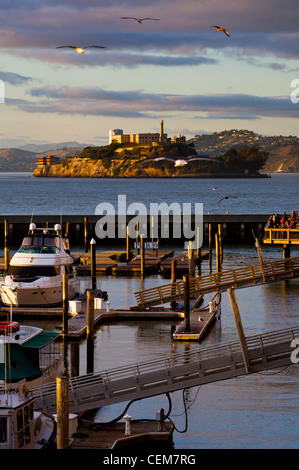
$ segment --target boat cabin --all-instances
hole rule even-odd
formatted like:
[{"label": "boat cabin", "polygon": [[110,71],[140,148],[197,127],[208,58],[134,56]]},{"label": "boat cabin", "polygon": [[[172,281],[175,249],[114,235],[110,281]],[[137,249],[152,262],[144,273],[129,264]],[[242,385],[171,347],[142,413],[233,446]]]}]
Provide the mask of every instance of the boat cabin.
[{"label": "boat cabin", "polygon": [[34,411],[34,398],[25,395],[25,381],[20,383],[18,389],[6,391],[5,388],[0,389],[0,449],[42,449],[53,442],[56,436],[56,425],[54,420],[40,412]]},{"label": "boat cabin", "polygon": [[46,331],[36,327],[25,325],[20,325],[16,322],[0,322],[0,382],[11,383],[16,383],[25,378],[29,382],[52,375],[57,369],[58,364],[62,362],[62,351],[61,344],[55,340],[59,336],[59,332],[51,331]]}]

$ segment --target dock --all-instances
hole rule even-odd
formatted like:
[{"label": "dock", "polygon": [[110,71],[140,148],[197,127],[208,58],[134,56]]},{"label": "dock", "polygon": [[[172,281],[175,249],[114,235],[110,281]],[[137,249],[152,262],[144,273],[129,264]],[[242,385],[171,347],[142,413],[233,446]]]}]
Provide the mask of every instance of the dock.
[{"label": "dock", "polygon": [[[102,309],[103,310],[95,309],[94,312],[94,324],[95,326],[103,322],[110,322],[122,320],[175,320],[181,320],[184,316],[183,312],[175,311],[161,308],[159,309],[141,310],[143,311],[126,309],[110,309],[109,311]],[[87,323],[87,314],[86,307],[83,311],[72,316],[68,321],[68,338],[72,340],[80,339],[86,335]],[[62,331],[62,324],[56,328]]]},{"label": "dock", "polygon": [[190,314],[189,324],[190,324],[189,330],[186,329],[186,319],[180,324],[173,334],[173,340],[190,341],[199,341],[203,338],[209,327],[213,323],[216,318],[217,312],[217,307],[211,311],[208,309],[204,309],[197,311],[191,311]]},{"label": "dock", "polygon": [[169,422],[164,422],[162,426],[159,421],[131,421],[131,430],[130,435],[125,435],[125,422],[119,422],[109,425],[95,424],[91,426],[83,420],[79,426],[77,432],[73,433],[69,447],[71,449],[118,449],[138,446],[142,445],[143,448],[148,446],[153,447],[162,446],[164,449],[173,445],[173,425]]}]

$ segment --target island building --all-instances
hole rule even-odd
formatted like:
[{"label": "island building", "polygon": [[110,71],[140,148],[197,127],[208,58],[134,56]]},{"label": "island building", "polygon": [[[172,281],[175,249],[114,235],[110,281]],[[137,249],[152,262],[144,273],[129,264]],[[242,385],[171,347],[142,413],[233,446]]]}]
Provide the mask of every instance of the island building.
[{"label": "island building", "polygon": [[128,134],[124,134],[122,129],[114,129],[109,131],[109,145],[113,142],[122,143],[148,143],[165,144],[168,142],[167,135],[164,131],[163,126],[163,120],[161,120],[160,125],[160,133],[148,133]]},{"label": "island building", "polygon": [[56,156],[50,155],[46,156],[39,156],[38,159],[38,166],[49,166],[60,163],[60,158]]}]

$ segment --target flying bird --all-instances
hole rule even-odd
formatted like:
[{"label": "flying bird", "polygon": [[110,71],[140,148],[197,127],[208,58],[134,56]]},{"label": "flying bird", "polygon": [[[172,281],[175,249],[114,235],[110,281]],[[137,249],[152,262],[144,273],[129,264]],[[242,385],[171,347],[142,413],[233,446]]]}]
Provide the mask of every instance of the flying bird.
[{"label": "flying bird", "polygon": [[234,196],[226,196],[222,198],[216,203],[219,204],[222,200],[226,199],[231,198],[237,198]]},{"label": "flying bird", "polygon": [[70,45],[66,46],[59,46],[55,48],[70,48],[74,49],[77,53],[81,54],[85,52],[87,48],[105,48],[105,46],[98,46],[96,45],[86,46],[83,48],[82,48],[75,46]]},{"label": "flying bird", "polygon": [[155,18],[143,18],[127,17],[120,17],[120,19],[132,19],[137,21],[137,23],[141,24],[143,21],[148,20],[152,20],[159,21],[159,19]]},{"label": "flying bird", "polygon": [[229,38],[230,35],[226,29],[224,28],[219,27],[221,26],[214,25],[209,27],[213,27],[217,28],[217,32],[219,31],[223,31]]},{"label": "flying bird", "polygon": [[214,191],[220,187],[213,187],[211,183],[210,185],[211,187]]}]

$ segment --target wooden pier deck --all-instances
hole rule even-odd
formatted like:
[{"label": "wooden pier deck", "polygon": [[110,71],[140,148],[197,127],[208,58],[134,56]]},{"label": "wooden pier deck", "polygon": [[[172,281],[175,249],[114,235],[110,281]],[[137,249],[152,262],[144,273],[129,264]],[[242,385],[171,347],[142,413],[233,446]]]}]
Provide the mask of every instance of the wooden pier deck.
[{"label": "wooden pier deck", "polygon": [[190,326],[189,330],[186,329],[187,325],[186,319],[180,324],[173,334],[173,339],[181,341],[199,341],[203,338],[207,331],[209,327],[214,321],[216,319],[217,311],[217,307],[210,312],[209,309],[204,309],[197,311],[190,311]]},{"label": "wooden pier deck", "polygon": [[[184,316],[183,312],[169,310],[161,308],[162,309],[156,309],[139,311],[127,309],[110,309],[109,311],[96,309],[94,311],[94,324],[95,326],[103,322],[110,322],[124,320],[176,320],[181,320]],[[86,309],[81,312],[71,317],[68,321],[68,338],[72,340],[80,339],[86,335],[87,323],[87,314]],[[62,324],[56,328],[62,331]]]},{"label": "wooden pier deck", "polygon": [[142,422],[131,420],[131,435],[125,436],[125,422],[120,422],[110,425],[95,424],[92,428],[90,424],[83,421],[79,426],[76,433],[73,434],[69,447],[71,449],[119,449],[124,447],[141,446],[161,445],[164,448],[173,445],[173,434],[174,426],[169,422],[164,422],[160,431],[160,423],[157,421]]}]

